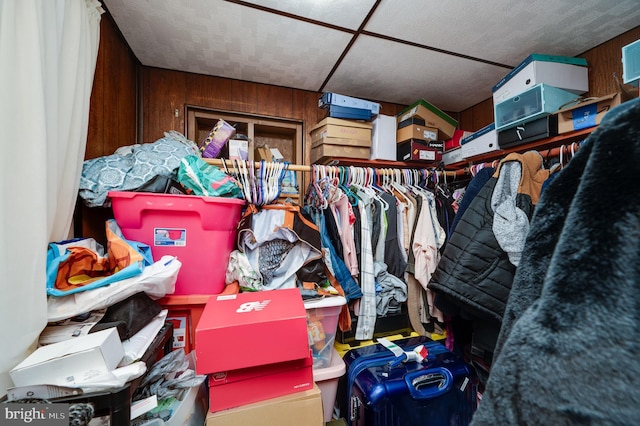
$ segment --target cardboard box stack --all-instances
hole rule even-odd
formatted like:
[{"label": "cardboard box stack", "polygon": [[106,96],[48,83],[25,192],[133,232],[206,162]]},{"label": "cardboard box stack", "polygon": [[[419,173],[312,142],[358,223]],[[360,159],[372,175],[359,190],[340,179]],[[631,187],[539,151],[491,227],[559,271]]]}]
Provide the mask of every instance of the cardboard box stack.
[{"label": "cardboard box stack", "polygon": [[311,130],[311,162],[320,164],[328,162],[334,157],[341,157],[357,159],[369,159],[372,140],[372,124],[368,122],[327,117],[315,125]]},{"label": "cardboard box stack", "polygon": [[442,154],[444,150],[444,141],[453,137],[457,125],[457,121],[433,105],[421,99],[411,105],[397,115],[396,140],[396,160],[408,162],[414,161],[430,163],[438,163],[442,161]]},{"label": "cardboard box stack", "polygon": [[[209,411],[208,424],[249,424],[244,419],[265,420],[261,417],[269,412],[285,416],[283,411],[274,410],[270,399],[283,397],[305,411],[298,414],[307,420],[304,424],[323,424],[323,416],[321,395],[314,392],[313,365],[307,330],[307,314],[299,290],[294,288],[274,291],[212,296],[207,303],[196,329],[196,372],[209,376]],[[304,395],[294,395],[305,391],[311,391]]]},{"label": "cardboard box stack", "polygon": [[369,159],[371,154],[373,120],[378,116],[380,109],[380,104],[365,100],[325,91],[318,102],[318,106],[327,111],[327,117],[315,125],[310,131],[311,141],[311,163],[324,164],[336,157],[356,159]]}]

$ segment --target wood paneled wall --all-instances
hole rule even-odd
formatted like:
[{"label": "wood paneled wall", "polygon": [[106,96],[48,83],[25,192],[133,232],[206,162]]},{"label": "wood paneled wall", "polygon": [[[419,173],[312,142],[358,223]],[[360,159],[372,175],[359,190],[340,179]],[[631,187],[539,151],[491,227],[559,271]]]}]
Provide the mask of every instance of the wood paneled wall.
[{"label": "wood paneled wall", "polygon": [[[640,26],[639,26],[613,39],[591,49],[578,56],[587,59],[589,71],[589,92],[584,95],[596,97],[617,92],[617,87],[614,77],[614,73],[622,82],[622,74],[621,51],[622,47],[640,38]],[[460,113],[459,118],[459,128],[471,131],[477,130],[493,122],[493,98],[488,99]]]},{"label": "wood paneled wall", "polygon": [[[309,136],[309,130],[324,117],[324,110],[318,108],[317,103],[321,93],[229,79],[148,67],[144,67],[142,74],[142,98],[143,142],[151,142],[161,137],[165,131],[172,129],[186,134],[185,120],[186,106],[195,106],[233,112],[254,114],[296,120],[302,122],[306,141]],[[388,115],[394,115],[403,109],[404,105],[393,104],[382,102],[381,113]],[[307,143],[304,157],[305,164],[309,164],[309,144]]]},{"label": "wood paneled wall", "polygon": [[136,142],[137,125],[137,76],[140,65],[125,41],[109,14],[105,12],[102,16],[100,27],[100,40],[90,106],[88,135],[85,159],[89,159],[113,153],[118,147],[132,144]]},{"label": "wood paneled wall", "polygon": [[[137,82],[140,65],[109,14],[104,13],[100,25],[100,40],[90,106],[87,143],[85,153],[85,160],[111,154],[119,147],[134,144],[137,140]],[[93,237],[106,247],[105,220],[114,216],[109,208],[88,208],[78,199],[74,220],[74,234],[78,237]]]}]

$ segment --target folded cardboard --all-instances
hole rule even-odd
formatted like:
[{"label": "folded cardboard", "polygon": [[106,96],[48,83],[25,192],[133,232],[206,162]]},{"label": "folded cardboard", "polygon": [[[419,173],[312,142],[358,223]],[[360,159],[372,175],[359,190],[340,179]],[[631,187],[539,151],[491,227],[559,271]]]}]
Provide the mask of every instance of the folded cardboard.
[{"label": "folded cardboard", "polygon": [[397,130],[396,137],[396,142],[399,143],[412,139],[427,140],[438,140],[438,129],[433,127],[428,127],[417,125],[410,125]]},{"label": "folded cardboard", "polygon": [[196,370],[198,374],[205,374],[233,370],[306,358],[309,354],[309,347],[307,331],[306,312],[300,291],[295,288],[289,289],[211,296],[206,304],[196,328]]},{"label": "folded cardboard", "polygon": [[588,71],[586,59],[553,55],[531,54],[494,86],[492,91],[494,104],[498,103],[524,92],[537,84],[544,83],[579,95],[588,91]]},{"label": "folded cardboard", "polygon": [[414,116],[425,120],[425,126],[429,127],[436,128],[442,133],[441,138],[444,139],[448,139],[452,137],[457,126],[457,121],[433,105],[426,101],[421,99],[411,105],[397,115],[397,122],[400,123]]},{"label": "folded cardboard", "polygon": [[489,152],[500,150],[497,140],[497,132],[495,127],[495,123],[491,123],[475,132],[471,135],[462,139],[461,142],[461,153],[463,158],[466,159],[471,157]]},{"label": "folded cardboard", "polygon": [[319,144],[311,149],[310,157],[311,163],[315,163],[319,164],[329,161],[333,158],[338,157],[356,159],[369,159],[370,155],[370,147],[325,144]]},{"label": "folded cardboard", "polygon": [[372,122],[372,144],[369,159],[376,160],[387,160],[396,161],[396,120],[394,116],[378,114]]},{"label": "folded cardboard", "polygon": [[370,101],[362,99],[329,92],[324,92],[318,102],[318,107],[327,109],[332,105],[360,109],[369,110],[374,115],[378,114],[380,110],[380,104]]},{"label": "folded cardboard", "polygon": [[415,139],[413,139],[397,144],[397,161],[410,162],[440,162],[442,159],[442,142],[436,141],[427,141]]},{"label": "folded cardboard", "polygon": [[25,386],[43,384],[47,384],[63,386],[74,386],[80,383],[88,382],[115,369],[124,356],[124,350],[116,328],[111,328],[44,346],[37,349],[9,372],[15,386]]},{"label": "folded cardboard", "polygon": [[577,95],[571,92],[564,90],[542,83],[535,86],[520,94],[514,96],[495,105],[494,109],[495,125],[497,130],[513,127],[525,122],[531,121],[536,119],[553,113],[565,105],[576,100]]},{"label": "folded cardboard", "polygon": [[314,141],[323,138],[335,137],[336,138],[351,139],[370,140],[372,124],[369,122],[364,122],[327,117],[319,122],[310,130],[311,140]]},{"label": "folded cardboard", "polygon": [[309,356],[304,359],[289,361],[237,370],[213,373],[209,375],[209,411],[214,412],[285,395],[310,389],[313,387],[313,359],[309,351]]},{"label": "folded cardboard", "polygon": [[598,125],[609,110],[633,97],[632,95],[624,92],[619,92],[591,99],[560,110],[556,113],[558,121],[558,133],[563,133],[580,130]]},{"label": "folded cardboard", "polygon": [[555,136],[558,134],[558,124],[556,115],[550,115],[500,131],[498,131],[498,144],[501,149],[504,149]]},{"label": "folded cardboard", "polygon": [[206,420],[205,426],[248,426],[252,425],[271,426],[324,426],[321,390],[315,384],[312,389],[294,393],[284,396],[265,400],[260,402],[244,405],[239,407],[208,414]]}]

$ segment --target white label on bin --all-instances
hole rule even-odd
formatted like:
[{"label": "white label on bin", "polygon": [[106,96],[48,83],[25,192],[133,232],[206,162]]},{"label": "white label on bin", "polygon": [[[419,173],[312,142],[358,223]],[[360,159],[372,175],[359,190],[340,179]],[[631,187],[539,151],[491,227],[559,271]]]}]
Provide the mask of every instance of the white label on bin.
[{"label": "white label on bin", "polygon": [[154,228],[154,246],[171,246],[182,247],[186,246],[186,229],[182,228]]},{"label": "white label on bin", "polygon": [[435,160],[435,152],[433,151],[428,150],[426,151],[420,151],[419,156],[420,159],[423,160]]}]

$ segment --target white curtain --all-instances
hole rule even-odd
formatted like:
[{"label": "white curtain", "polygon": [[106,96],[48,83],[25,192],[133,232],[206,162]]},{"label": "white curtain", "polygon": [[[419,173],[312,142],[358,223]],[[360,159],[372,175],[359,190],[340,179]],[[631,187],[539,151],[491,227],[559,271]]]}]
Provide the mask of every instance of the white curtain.
[{"label": "white curtain", "polygon": [[35,348],[38,336],[46,323],[46,300],[45,285],[46,251],[48,242],[63,240],[69,236],[87,138],[89,107],[99,41],[101,5],[97,0],[0,0],[0,322],[0,396],[12,385],[8,372]]}]

